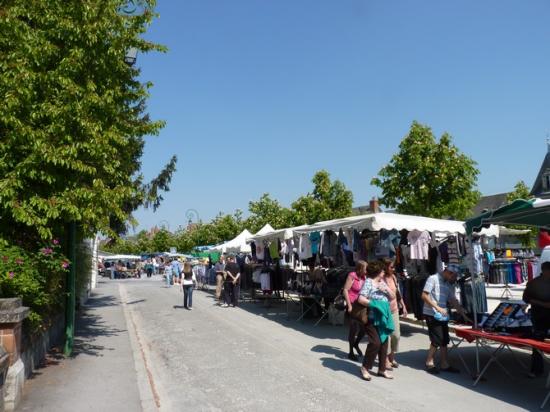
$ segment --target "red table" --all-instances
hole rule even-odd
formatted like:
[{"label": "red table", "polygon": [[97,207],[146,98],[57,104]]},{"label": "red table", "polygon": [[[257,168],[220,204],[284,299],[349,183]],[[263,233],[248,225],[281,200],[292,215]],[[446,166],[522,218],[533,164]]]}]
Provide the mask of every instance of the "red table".
[{"label": "red table", "polygon": [[[503,366],[498,359],[498,355],[504,349],[509,349],[519,363],[523,365],[515,355],[510,346],[522,348],[530,348],[538,351],[542,354],[550,354],[550,343],[543,341],[535,340],[512,335],[502,335],[495,333],[485,332],[481,330],[467,329],[456,328],[454,333],[460,338],[469,342],[475,341],[488,351],[491,357],[479,374],[474,384],[475,387],[479,382],[492,363],[496,363],[511,377],[510,373]],[[488,349],[487,341],[497,342],[500,345],[491,353]],[[549,390],[541,406],[543,409],[550,397],[550,392]],[[549,373],[546,384],[547,390],[550,386],[550,373]]]}]

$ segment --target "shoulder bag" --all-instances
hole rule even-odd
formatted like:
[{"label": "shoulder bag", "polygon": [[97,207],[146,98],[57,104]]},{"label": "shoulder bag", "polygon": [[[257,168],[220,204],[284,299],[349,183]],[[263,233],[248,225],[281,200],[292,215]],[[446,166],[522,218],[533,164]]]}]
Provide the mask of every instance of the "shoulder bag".
[{"label": "shoulder bag", "polygon": [[365,325],[368,323],[368,308],[365,306],[361,304],[356,300],[352,305],[352,309],[350,313],[350,316],[354,319]]}]

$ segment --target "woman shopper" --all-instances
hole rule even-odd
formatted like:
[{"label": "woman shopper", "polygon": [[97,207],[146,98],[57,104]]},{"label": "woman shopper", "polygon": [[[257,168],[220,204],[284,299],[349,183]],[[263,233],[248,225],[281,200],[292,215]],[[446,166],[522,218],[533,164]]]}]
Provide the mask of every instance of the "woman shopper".
[{"label": "woman shopper", "polygon": [[194,272],[193,274],[192,266],[189,262],[185,262],[184,265],[183,270],[182,285],[184,297],[183,300],[183,305],[185,309],[192,310],[192,300],[193,288],[196,283],[196,278]]},{"label": "woman shopper", "polygon": [[393,379],[393,376],[387,372],[386,368],[387,354],[388,347],[387,342],[393,330],[393,320],[391,314],[389,301],[396,297],[383,280],[384,272],[384,263],[378,261],[369,263],[367,271],[367,277],[358,297],[358,302],[368,307],[369,320],[365,327],[365,331],[369,341],[360,371],[364,380],[371,381],[371,376],[369,372],[373,367],[375,359],[378,355],[378,370],[377,375],[388,379]]},{"label": "woman shopper", "polygon": [[[352,310],[352,305],[357,299],[365,281],[367,272],[367,261],[359,260],[356,264],[355,271],[349,273],[343,288],[342,292],[346,302],[346,317],[348,318],[349,326],[348,340],[349,344],[349,349],[348,358],[355,361],[363,355],[359,348],[359,344],[365,334],[364,327],[360,322],[354,319],[349,316]],[[353,354],[356,349],[357,355]]]},{"label": "woman shopper", "polygon": [[394,326],[394,330],[390,337],[389,345],[390,345],[388,353],[386,368],[390,370],[399,366],[395,359],[395,356],[398,351],[400,338],[400,320],[399,307],[400,305],[403,311],[403,316],[407,316],[406,308],[401,294],[399,291],[398,281],[395,273],[395,269],[393,260],[388,258],[383,259],[384,265],[384,275],[383,280],[395,296],[394,298],[389,301]]}]

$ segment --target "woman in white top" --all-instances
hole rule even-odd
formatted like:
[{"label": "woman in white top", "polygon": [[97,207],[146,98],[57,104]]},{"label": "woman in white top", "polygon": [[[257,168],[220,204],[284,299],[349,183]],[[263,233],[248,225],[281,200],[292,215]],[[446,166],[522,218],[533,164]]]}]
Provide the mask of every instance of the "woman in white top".
[{"label": "woman in white top", "polygon": [[185,309],[192,310],[192,300],[193,288],[196,283],[196,277],[192,269],[192,265],[188,262],[185,262],[183,267],[182,284],[184,296],[183,305]]}]

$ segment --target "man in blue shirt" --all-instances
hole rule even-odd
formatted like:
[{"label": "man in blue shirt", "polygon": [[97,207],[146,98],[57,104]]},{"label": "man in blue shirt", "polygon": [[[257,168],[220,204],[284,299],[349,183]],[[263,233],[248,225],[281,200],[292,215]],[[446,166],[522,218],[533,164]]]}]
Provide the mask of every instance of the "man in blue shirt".
[{"label": "man in blue shirt", "polygon": [[[448,325],[449,316],[448,303],[464,316],[464,310],[456,299],[455,284],[459,269],[458,265],[453,264],[449,264],[443,272],[430,276],[427,280],[422,294],[422,298],[424,302],[423,312],[428,328],[429,338],[431,343],[426,361],[426,367],[428,372],[434,374],[439,373],[439,370],[446,372],[459,373],[459,370],[449,365],[447,354],[447,346],[450,341]],[[434,358],[438,348],[440,351],[440,369],[435,368]]]}]

